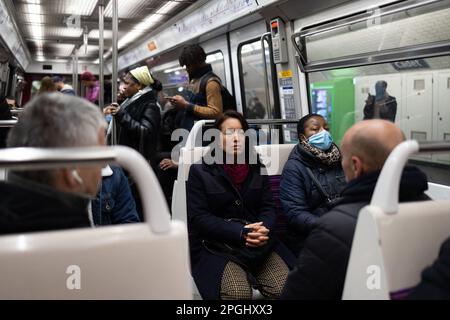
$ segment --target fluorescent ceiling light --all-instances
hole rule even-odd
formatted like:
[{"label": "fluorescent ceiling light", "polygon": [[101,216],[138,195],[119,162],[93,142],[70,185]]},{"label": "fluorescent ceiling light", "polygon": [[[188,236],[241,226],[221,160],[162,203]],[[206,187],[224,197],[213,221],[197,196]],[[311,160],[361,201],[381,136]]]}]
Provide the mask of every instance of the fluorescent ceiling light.
[{"label": "fluorescent ceiling light", "polygon": [[[88,37],[91,39],[99,39],[99,30],[97,29],[95,29],[90,31]],[[104,39],[112,39],[112,31],[110,30],[104,30]]]},{"label": "fluorescent ceiling light", "polygon": [[22,19],[27,23],[36,25],[40,25],[44,23],[44,16],[35,14],[34,14],[25,13],[21,15]]},{"label": "fluorescent ceiling light", "polygon": [[33,39],[42,39],[43,37],[43,29],[42,24],[41,7],[38,1],[33,2],[35,3],[31,3],[24,5],[24,9],[29,15],[29,17],[36,25],[30,27],[29,30],[31,35]]},{"label": "fluorescent ceiling light", "polygon": [[84,0],[80,1],[70,0],[59,0],[54,2],[54,4],[49,11],[52,13],[61,14],[76,15],[87,16],[91,16],[99,0]]},{"label": "fluorescent ceiling light", "polygon": [[180,67],[182,66],[178,67],[177,67],[169,69],[164,70],[164,73],[170,73],[182,70],[185,70],[185,67]]},{"label": "fluorescent ceiling light", "polygon": [[[148,2],[140,0],[118,0],[118,14],[119,18],[127,19],[134,18],[140,15],[143,9],[148,6]],[[106,7],[104,13],[105,17],[112,18],[112,0],[111,0]]]},{"label": "fluorescent ceiling light", "polygon": [[156,12],[156,13],[161,14],[167,14],[180,4],[182,2],[171,1],[169,2],[168,2],[159,9]]},{"label": "fluorescent ceiling light", "polygon": [[145,19],[141,22],[132,28],[132,30],[126,34],[119,40],[118,44],[118,48],[120,49],[132,42],[134,41],[141,36],[157,23],[161,20],[163,16],[158,14],[152,14]]},{"label": "fluorescent ceiling light", "polygon": [[[71,38],[80,38],[83,33],[83,29],[79,28],[79,29],[74,28],[54,27],[48,27],[40,28],[35,25],[30,25],[29,24],[28,29],[29,34],[34,38],[32,39],[44,39],[46,37],[53,37],[60,38],[64,37]],[[39,34],[39,32],[43,32],[42,29],[46,30],[45,31],[45,37],[44,36],[43,34]]]}]

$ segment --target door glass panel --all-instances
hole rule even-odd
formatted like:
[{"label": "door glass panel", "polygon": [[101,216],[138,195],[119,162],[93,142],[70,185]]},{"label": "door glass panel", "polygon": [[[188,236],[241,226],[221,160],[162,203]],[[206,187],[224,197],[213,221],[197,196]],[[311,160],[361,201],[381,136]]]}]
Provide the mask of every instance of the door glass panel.
[{"label": "door glass panel", "polygon": [[[411,63],[402,63],[403,66],[416,66],[400,68],[398,62],[308,73],[309,83],[311,112],[321,114],[328,120],[331,133],[335,142],[340,145],[343,136],[347,129],[356,122],[366,119],[379,118],[394,121],[403,131],[407,139],[414,139],[420,141],[441,141],[447,139],[450,135],[450,92],[447,88],[450,71],[450,56],[411,60]],[[443,184],[450,185],[450,157],[448,153],[416,154],[410,160],[428,174],[429,181]],[[380,90],[380,83],[384,83],[383,90]]]},{"label": "door glass panel", "polygon": [[[241,70],[242,88],[243,86],[242,95],[243,107],[244,113],[248,119],[261,119],[274,118],[274,101],[272,89],[272,84],[271,57],[268,43],[265,40],[265,46],[266,66],[264,66],[262,55],[261,41],[257,40],[257,41],[242,45],[238,51],[238,55],[240,60]],[[267,80],[265,77],[264,67],[267,71]],[[265,80],[268,84],[269,92],[267,92]]]}]

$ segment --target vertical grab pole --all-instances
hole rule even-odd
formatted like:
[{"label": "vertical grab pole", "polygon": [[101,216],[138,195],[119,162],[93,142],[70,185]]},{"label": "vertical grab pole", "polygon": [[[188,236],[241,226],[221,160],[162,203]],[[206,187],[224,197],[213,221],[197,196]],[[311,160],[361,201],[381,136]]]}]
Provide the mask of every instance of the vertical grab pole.
[{"label": "vertical grab pole", "polygon": [[[112,100],[113,102],[117,100],[117,94],[118,90],[117,86],[118,72],[118,0],[112,0]],[[116,130],[116,126],[115,119],[113,119],[111,140],[111,144],[113,145],[117,144]]]},{"label": "vertical grab pole", "polygon": [[77,96],[78,94],[78,49],[76,49],[74,50],[73,63],[73,87],[76,94]]},{"label": "vertical grab pole", "polygon": [[272,111],[272,107],[270,101],[270,97],[268,81],[267,62],[265,52],[265,46],[264,41],[267,36],[271,35],[271,32],[266,32],[268,33],[264,33],[261,37],[261,44],[262,56],[264,67],[263,66],[264,74],[264,80],[265,92],[268,109],[271,113],[270,115],[269,113],[269,118],[272,118],[273,114]]},{"label": "vertical grab pole", "polygon": [[104,64],[103,60],[104,48],[104,2],[105,1],[101,0],[99,4],[99,79],[100,83],[99,98],[99,104],[100,110],[103,110],[104,106]]},{"label": "vertical grab pole", "polygon": [[[265,51],[265,45],[264,41],[267,37],[271,35],[271,32],[266,32],[268,33],[264,33],[261,37],[261,46],[263,63],[264,77],[264,85],[267,105],[269,114],[268,117],[270,120],[273,116],[273,110],[270,99],[270,94],[269,90],[270,90],[268,82],[267,60],[266,58]],[[269,125],[269,133],[267,134],[270,134],[272,127],[273,126]]]}]

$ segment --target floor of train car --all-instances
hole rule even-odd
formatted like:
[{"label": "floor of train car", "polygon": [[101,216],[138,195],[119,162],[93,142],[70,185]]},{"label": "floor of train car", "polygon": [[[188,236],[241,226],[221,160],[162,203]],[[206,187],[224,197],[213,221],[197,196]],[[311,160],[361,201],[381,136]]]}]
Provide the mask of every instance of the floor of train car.
[{"label": "floor of train car", "polygon": [[439,184],[450,185],[450,165],[440,164],[417,160],[410,160],[409,163],[418,167],[426,173],[429,182],[435,183]]}]

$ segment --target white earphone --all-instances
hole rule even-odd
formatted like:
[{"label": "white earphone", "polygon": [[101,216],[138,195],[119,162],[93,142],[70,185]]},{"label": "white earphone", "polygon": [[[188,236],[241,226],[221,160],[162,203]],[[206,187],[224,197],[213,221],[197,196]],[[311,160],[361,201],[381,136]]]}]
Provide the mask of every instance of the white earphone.
[{"label": "white earphone", "polygon": [[74,179],[81,185],[85,184],[84,183],[82,179],[79,175],[77,171],[78,170],[73,169],[75,170],[71,170],[73,171],[71,172]]}]

